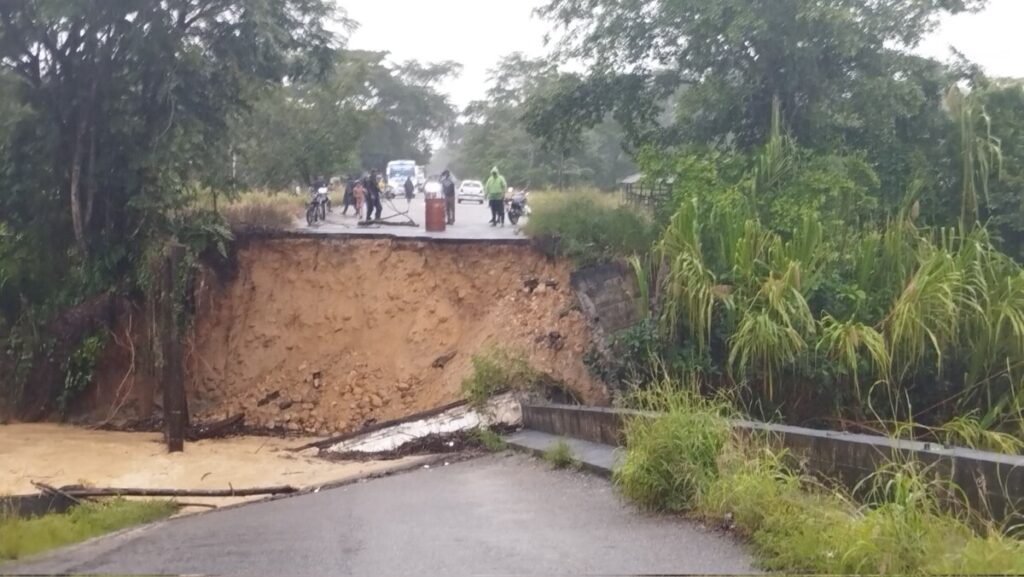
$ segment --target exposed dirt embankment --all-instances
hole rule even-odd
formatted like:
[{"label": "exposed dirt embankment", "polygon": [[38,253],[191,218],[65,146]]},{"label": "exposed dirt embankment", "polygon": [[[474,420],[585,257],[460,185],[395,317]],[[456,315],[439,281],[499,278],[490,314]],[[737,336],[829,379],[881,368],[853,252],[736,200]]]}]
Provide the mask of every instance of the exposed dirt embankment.
[{"label": "exposed dirt embankment", "polygon": [[[471,356],[495,345],[524,353],[534,367],[565,383],[587,402],[603,401],[604,389],[592,380],[581,358],[590,342],[590,331],[569,286],[569,270],[525,246],[455,245],[401,241],[342,239],[253,240],[239,251],[237,278],[221,282],[211,274],[202,281],[194,342],[186,346],[191,381],[189,395],[192,417],[204,420],[244,412],[250,426],[322,433],[356,430],[366,423],[397,418],[459,399],[461,380],[471,372]],[[540,285],[532,292],[524,288],[524,279],[537,279]],[[455,352],[447,363],[434,362]]]}]

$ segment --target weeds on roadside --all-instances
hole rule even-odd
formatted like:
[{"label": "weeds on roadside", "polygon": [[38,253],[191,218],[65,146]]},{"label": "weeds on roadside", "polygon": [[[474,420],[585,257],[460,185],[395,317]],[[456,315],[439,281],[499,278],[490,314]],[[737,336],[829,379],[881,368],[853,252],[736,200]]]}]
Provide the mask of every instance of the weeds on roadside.
[{"label": "weeds on roadside", "polygon": [[295,224],[297,217],[303,213],[306,201],[305,197],[284,193],[273,194],[258,192],[250,192],[242,195],[237,199],[221,207],[219,211],[233,230],[282,230],[291,228]]},{"label": "weeds on roadside", "polygon": [[628,420],[625,429],[626,444],[629,449],[620,467],[613,472],[613,478],[627,498],[650,510],[677,512],[691,510],[699,496],[717,477],[717,460],[729,438],[729,424],[723,415],[724,407],[705,400],[694,390],[675,389],[672,382],[666,379],[650,388],[634,392],[630,402],[635,408],[663,412],[659,417],[638,416]]},{"label": "weeds on roadside", "polygon": [[825,574],[1019,574],[1024,572],[1024,544],[981,519],[967,516],[965,498],[953,482],[940,480],[934,472],[915,462],[893,462],[883,466],[851,493],[837,485],[827,484],[801,472],[785,452],[775,451],[770,439],[730,432],[723,405],[701,399],[692,387],[679,388],[666,380],[631,399],[636,408],[663,411],[662,415],[633,418],[626,426],[627,455],[613,477],[624,495],[645,509],[688,513],[726,525],[749,538],[765,570]]},{"label": "weeds on roadside", "polygon": [[507,444],[500,434],[490,429],[484,428],[478,428],[473,433],[476,440],[483,448],[490,452],[500,452],[507,449]]},{"label": "weeds on roadside", "polygon": [[577,467],[578,463],[572,452],[571,447],[563,440],[561,440],[546,451],[543,456],[544,460],[550,464],[553,469],[559,470]]},{"label": "weeds on roadside", "polygon": [[136,525],[152,522],[172,515],[179,508],[175,503],[168,501],[129,501],[122,498],[98,503],[85,503],[64,514],[25,519],[16,518],[12,516],[0,517],[0,560],[14,560],[55,548],[71,544]]},{"label": "weeds on roadside", "polygon": [[471,407],[479,410],[485,408],[492,397],[502,391],[523,391],[531,389],[539,380],[540,376],[529,364],[524,356],[499,348],[493,348],[472,357],[473,372],[462,381],[462,392]]}]

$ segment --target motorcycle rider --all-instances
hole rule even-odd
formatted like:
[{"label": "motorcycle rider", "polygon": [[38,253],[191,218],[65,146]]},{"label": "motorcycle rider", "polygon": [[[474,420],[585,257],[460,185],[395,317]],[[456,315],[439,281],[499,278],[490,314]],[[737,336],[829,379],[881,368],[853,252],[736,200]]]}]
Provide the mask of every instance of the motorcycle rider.
[{"label": "motorcycle rider", "polygon": [[[367,204],[366,213],[366,222],[381,221],[382,209],[381,194],[382,194],[378,172],[374,169],[364,183],[364,187],[366,190],[366,200]],[[375,218],[371,215],[376,214]]]},{"label": "motorcycle rider", "polygon": [[496,226],[500,223],[504,227],[505,216],[504,199],[508,186],[506,180],[500,173],[496,166],[492,168],[491,174],[484,186],[486,196],[490,204],[492,215],[491,226]]},{"label": "motorcycle rider", "polygon": [[446,214],[446,219],[449,226],[454,225],[455,221],[456,195],[456,191],[455,184],[451,177],[450,171],[446,169],[441,176],[441,180],[443,195],[445,200]]}]

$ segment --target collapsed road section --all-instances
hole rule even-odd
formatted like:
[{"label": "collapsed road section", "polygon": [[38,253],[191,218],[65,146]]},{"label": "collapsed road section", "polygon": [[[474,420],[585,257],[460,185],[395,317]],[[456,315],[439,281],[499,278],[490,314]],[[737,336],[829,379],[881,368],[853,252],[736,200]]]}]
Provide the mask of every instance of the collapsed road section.
[{"label": "collapsed road section", "polygon": [[[331,237],[327,238],[251,238],[240,241],[231,272],[207,270],[197,281],[194,332],[185,345],[189,407],[193,421],[209,422],[241,414],[250,429],[323,435],[343,434],[445,405],[463,398],[461,383],[474,369],[474,358],[499,348],[522,355],[532,367],[588,405],[606,400],[605,388],[591,376],[583,359],[592,342],[592,330],[570,285],[570,265],[553,261],[527,244],[459,243]],[[132,408],[145,407],[141,399],[156,398],[154,385],[131,369],[130,338],[117,339],[99,367],[92,406],[124,405],[120,418],[137,417]]]}]

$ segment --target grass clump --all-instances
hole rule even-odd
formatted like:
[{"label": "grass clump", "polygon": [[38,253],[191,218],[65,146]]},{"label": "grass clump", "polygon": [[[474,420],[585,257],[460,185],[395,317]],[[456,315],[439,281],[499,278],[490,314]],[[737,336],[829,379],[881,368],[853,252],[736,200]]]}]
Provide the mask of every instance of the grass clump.
[{"label": "grass clump", "polygon": [[529,236],[547,247],[554,255],[569,258],[579,266],[586,266],[650,251],[656,236],[655,228],[647,219],[633,211],[609,201],[610,197],[606,194],[594,192],[563,192],[531,197],[532,214],[524,229]]},{"label": "grass clump", "polygon": [[524,356],[501,348],[493,348],[472,357],[473,372],[462,381],[463,396],[474,409],[483,409],[494,395],[504,391],[523,391],[531,389],[540,379],[539,373],[531,367]]},{"label": "grass clump", "polygon": [[22,519],[11,516],[0,518],[0,560],[14,560],[130,527],[155,521],[169,516],[178,510],[178,505],[169,501],[129,501],[122,498],[98,503],[87,503],[74,508],[66,514],[52,515],[28,519]]},{"label": "grass clump", "polygon": [[220,213],[233,230],[285,230],[293,227],[297,217],[303,213],[308,199],[288,193],[249,192],[242,195],[227,205],[220,208]]},{"label": "grass clump", "polygon": [[507,444],[500,434],[488,428],[478,428],[473,433],[476,441],[485,449],[490,452],[501,452],[507,449]]},{"label": "grass clump", "polygon": [[662,416],[655,418],[641,416],[629,420],[624,428],[628,451],[621,465],[613,473],[613,478],[626,497],[649,510],[679,512],[691,510],[702,492],[716,479],[718,471],[717,461],[729,437],[729,426],[719,407],[688,391],[672,391],[667,384],[634,395],[634,404],[645,409],[663,411]]},{"label": "grass clump", "polygon": [[543,456],[544,460],[550,464],[553,469],[560,470],[576,467],[578,464],[572,452],[571,447],[563,440],[561,440],[546,451]]}]

